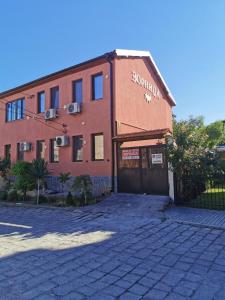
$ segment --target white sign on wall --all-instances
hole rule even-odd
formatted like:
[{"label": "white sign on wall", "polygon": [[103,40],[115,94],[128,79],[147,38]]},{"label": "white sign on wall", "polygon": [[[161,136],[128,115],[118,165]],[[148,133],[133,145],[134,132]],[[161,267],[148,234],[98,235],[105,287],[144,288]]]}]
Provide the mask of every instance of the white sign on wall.
[{"label": "white sign on wall", "polygon": [[152,164],[163,164],[163,154],[162,153],[158,153],[156,154],[152,154]]}]

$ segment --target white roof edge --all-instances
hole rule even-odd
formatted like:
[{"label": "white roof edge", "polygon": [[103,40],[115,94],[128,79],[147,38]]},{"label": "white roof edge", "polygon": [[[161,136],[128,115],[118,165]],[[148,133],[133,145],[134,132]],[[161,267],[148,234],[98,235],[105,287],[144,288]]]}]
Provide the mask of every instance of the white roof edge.
[{"label": "white roof edge", "polygon": [[169,97],[170,97],[174,104],[175,106],[176,104],[176,102],[170,90],[165,81],[156,64],[150,52],[148,51],[131,50],[121,49],[116,49],[115,52],[117,56],[123,56],[130,57],[128,56],[135,57],[149,57],[155,68],[157,72],[165,87]]}]

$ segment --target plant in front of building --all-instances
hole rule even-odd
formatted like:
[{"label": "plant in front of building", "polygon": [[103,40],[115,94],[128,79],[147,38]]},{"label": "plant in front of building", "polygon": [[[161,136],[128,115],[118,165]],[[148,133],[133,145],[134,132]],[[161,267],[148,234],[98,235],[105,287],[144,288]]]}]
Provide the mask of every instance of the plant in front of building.
[{"label": "plant in front of building", "polygon": [[49,173],[47,165],[47,162],[43,159],[34,159],[32,162],[30,167],[28,171],[31,178],[33,179],[36,184],[37,192],[37,196],[36,201],[37,205],[39,204],[40,192],[40,190],[41,184],[44,179]]},{"label": "plant in front of building", "polygon": [[33,179],[30,175],[31,163],[24,161],[18,161],[17,163],[13,165],[12,170],[13,175],[17,176],[16,177],[15,183],[14,185],[16,189],[17,190],[22,192],[23,200],[25,201],[27,198],[27,191],[31,191],[34,189],[35,185],[35,183]]},{"label": "plant in front of building", "polygon": [[61,184],[62,188],[62,192],[65,192],[65,187],[66,183],[70,180],[71,176],[70,178],[70,172],[66,173],[60,173],[59,178],[59,180]]},{"label": "plant in front of building", "polygon": [[87,202],[90,197],[91,199],[92,193],[92,189],[93,185],[91,179],[89,175],[80,175],[75,178],[74,181],[72,188],[75,192],[77,194],[81,197],[81,205],[87,205]]}]

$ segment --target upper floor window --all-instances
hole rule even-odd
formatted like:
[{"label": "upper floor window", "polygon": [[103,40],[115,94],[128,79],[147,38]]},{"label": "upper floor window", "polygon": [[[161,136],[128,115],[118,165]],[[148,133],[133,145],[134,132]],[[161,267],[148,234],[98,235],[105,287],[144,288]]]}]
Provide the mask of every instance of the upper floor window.
[{"label": "upper floor window", "polygon": [[93,75],[92,78],[92,100],[99,100],[103,98],[103,74],[101,73],[99,74]]},{"label": "upper floor window", "polygon": [[56,87],[51,88],[51,108],[56,109],[60,108],[59,107],[59,88],[58,86]]},{"label": "upper floor window", "polygon": [[59,147],[57,147],[56,140],[57,139],[51,139],[50,142],[50,161],[51,163],[55,163],[59,162]]},{"label": "upper floor window", "polygon": [[24,109],[25,111],[24,104],[24,98],[11,102],[7,103],[6,106],[6,122],[11,122],[16,120],[23,119],[24,117]]},{"label": "upper floor window", "polygon": [[82,102],[83,95],[82,90],[82,79],[78,80],[77,80],[72,83],[73,97],[72,101],[81,104]]},{"label": "upper floor window", "polygon": [[39,92],[37,96],[37,103],[38,101],[37,106],[37,113],[41,113],[45,112],[45,92],[43,91],[41,92]]},{"label": "upper floor window", "polygon": [[102,133],[97,133],[99,134],[93,134],[92,137],[92,160],[104,160],[104,137]]},{"label": "upper floor window", "polygon": [[74,136],[73,139],[73,147],[72,149],[73,153],[73,157],[72,157],[74,162],[84,161],[83,160],[83,136]]}]

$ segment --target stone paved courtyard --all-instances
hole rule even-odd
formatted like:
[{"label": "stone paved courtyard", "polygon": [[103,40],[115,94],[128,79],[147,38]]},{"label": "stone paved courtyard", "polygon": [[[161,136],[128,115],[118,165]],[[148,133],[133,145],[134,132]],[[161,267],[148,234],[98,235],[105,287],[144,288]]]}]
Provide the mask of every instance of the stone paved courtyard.
[{"label": "stone paved courtyard", "polygon": [[89,209],[79,209],[75,210],[61,209],[6,207],[0,207],[0,299],[105,299],[171,299],[175,300],[184,299],[225,299],[225,230],[221,230],[184,224],[158,216],[134,216],[113,212],[105,212]]}]

